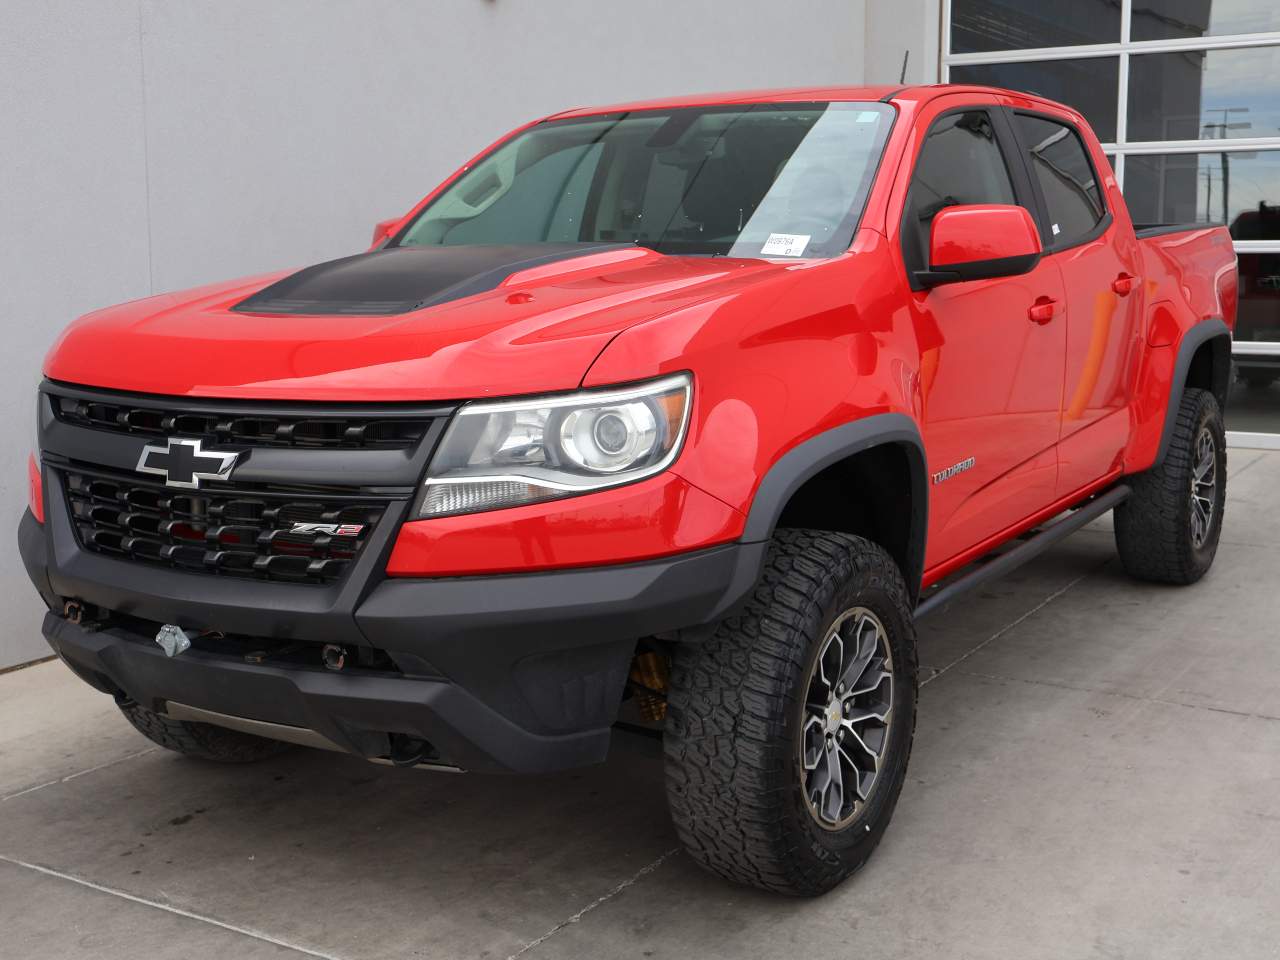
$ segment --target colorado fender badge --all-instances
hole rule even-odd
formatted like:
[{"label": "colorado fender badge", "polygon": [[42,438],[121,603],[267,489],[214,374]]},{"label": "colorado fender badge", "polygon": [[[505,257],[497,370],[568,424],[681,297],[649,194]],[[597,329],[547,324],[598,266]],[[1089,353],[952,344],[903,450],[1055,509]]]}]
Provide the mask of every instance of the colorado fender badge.
[{"label": "colorado fender badge", "polygon": [[941,471],[935,472],[932,476],[932,480],[933,484],[937,485],[958,474],[971,469],[976,465],[976,457],[970,457]]}]

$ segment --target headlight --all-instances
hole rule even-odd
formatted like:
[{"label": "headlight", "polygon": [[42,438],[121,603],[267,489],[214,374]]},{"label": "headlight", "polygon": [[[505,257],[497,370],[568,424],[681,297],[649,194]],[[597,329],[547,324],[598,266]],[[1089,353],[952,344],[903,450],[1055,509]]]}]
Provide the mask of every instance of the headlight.
[{"label": "headlight", "polygon": [[603,391],[592,390],[535,399],[467,404],[454,416],[428,471],[418,516],[429,517],[482,511],[561,498],[628,483],[662,471],[677,457],[687,428],[691,402],[692,376],[680,374],[633,387]]}]

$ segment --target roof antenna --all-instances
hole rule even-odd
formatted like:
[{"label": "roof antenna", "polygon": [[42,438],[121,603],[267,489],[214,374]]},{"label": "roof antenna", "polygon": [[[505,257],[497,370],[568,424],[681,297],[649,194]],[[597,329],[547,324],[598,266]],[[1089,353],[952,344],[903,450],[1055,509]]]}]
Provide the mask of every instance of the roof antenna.
[{"label": "roof antenna", "polygon": [[905,83],[905,79],[909,55],[909,48],[904,51],[904,55],[900,77],[900,84]]}]

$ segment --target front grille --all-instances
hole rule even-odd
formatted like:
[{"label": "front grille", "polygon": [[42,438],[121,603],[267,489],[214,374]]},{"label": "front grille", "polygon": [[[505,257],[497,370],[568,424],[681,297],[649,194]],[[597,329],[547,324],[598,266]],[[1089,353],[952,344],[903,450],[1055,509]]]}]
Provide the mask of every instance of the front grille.
[{"label": "front grille", "polygon": [[432,422],[430,417],[297,413],[273,411],[267,416],[251,408],[238,409],[231,405],[215,410],[169,408],[162,404],[135,402],[113,398],[53,395],[51,399],[55,416],[62,421],[79,426],[141,436],[179,436],[199,438],[211,444],[236,444],[291,448],[406,449],[414,447],[423,439]]},{"label": "front grille", "polygon": [[[67,469],[61,472],[76,534],[83,547],[90,551],[186,571],[271,581],[323,584],[339,581],[360,551],[386,510],[386,501],[360,499],[357,494],[315,496],[222,488],[206,491],[179,492],[164,486],[131,479]],[[296,523],[361,524],[358,535],[290,531]]]}]

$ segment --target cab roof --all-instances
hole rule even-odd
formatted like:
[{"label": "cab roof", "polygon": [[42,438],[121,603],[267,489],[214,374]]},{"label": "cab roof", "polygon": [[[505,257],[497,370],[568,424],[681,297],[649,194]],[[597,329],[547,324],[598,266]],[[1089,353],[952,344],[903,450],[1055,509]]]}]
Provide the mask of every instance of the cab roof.
[{"label": "cab roof", "polygon": [[904,89],[903,84],[893,85],[811,87],[738,91],[686,95],[601,106],[575,108],[557,113],[548,118],[562,118],[600,114],[694,106],[709,106],[772,102],[778,103],[824,101],[871,101],[880,100],[897,91]]},{"label": "cab roof", "polygon": [[1033,94],[985,86],[957,84],[906,85],[888,84],[853,86],[819,86],[706,93],[654,99],[599,106],[573,108],[553,114],[545,119],[558,119],[635,111],[697,106],[712,106],[755,103],[775,103],[827,101],[878,101],[909,100],[919,104],[943,96],[958,93],[967,93],[1018,98],[1074,114],[1074,110],[1061,104]]}]

